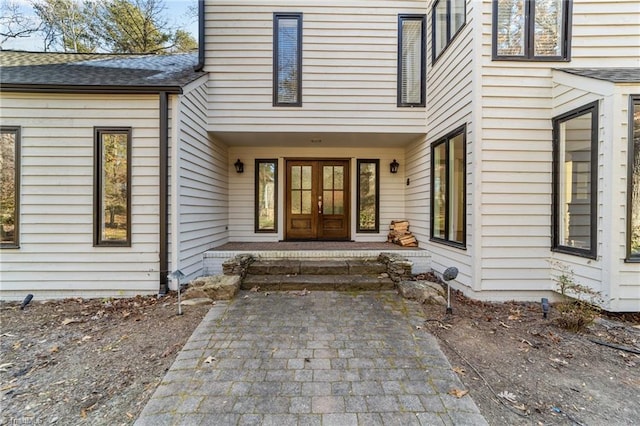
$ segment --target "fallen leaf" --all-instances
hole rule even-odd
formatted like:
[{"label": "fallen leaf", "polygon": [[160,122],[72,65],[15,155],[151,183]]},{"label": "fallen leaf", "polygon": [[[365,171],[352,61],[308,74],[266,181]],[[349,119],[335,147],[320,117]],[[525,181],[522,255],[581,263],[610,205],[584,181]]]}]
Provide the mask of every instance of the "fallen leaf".
[{"label": "fallen leaf", "polygon": [[250,297],[247,295],[246,295],[242,298],[247,299]]},{"label": "fallen leaf", "polygon": [[527,407],[523,404],[519,404],[521,405],[514,405],[515,408],[520,410],[523,411],[527,411],[526,408]]},{"label": "fallen leaf", "polygon": [[505,323],[501,321],[500,324],[502,326],[505,328],[512,328],[506,324]]},{"label": "fallen leaf", "polygon": [[563,365],[568,365],[569,363],[567,361],[556,358],[550,358],[550,360],[556,363]]},{"label": "fallen leaf", "polygon": [[127,311],[123,312],[123,318],[126,318],[130,316],[132,314],[129,312],[125,312]]},{"label": "fallen leaf", "polygon": [[19,340],[18,342],[14,343],[14,345],[12,346],[14,350],[16,350],[20,348],[22,344]]},{"label": "fallen leaf", "polygon": [[453,367],[452,370],[456,373],[460,375],[466,375],[466,370],[462,367]]},{"label": "fallen leaf", "polygon": [[134,415],[132,413],[128,412],[126,412],[127,417],[130,417],[128,418],[133,419],[134,417]]},{"label": "fallen leaf", "polygon": [[510,320],[516,320],[520,319],[520,317],[515,315],[509,315],[507,319]]},{"label": "fallen leaf", "polygon": [[4,334],[0,334],[0,337],[15,337],[15,335],[8,333],[2,333]]},{"label": "fallen leaf", "polygon": [[510,402],[515,403],[516,401],[516,396],[513,394],[507,391],[504,391],[500,393],[497,396],[504,399]]},{"label": "fallen leaf", "polygon": [[68,325],[68,324],[80,322],[80,320],[76,318],[66,318],[62,321],[62,325]]},{"label": "fallen leaf", "polygon": [[457,398],[461,398],[466,395],[467,395],[469,391],[468,390],[454,389],[453,389],[448,392],[448,394],[449,394],[456,397]]},{"label": "fallen leaf", "polygon": [[48,350],[52,353],[56,353],[59,352],[59,347],[57,346],[54,346]]},{"label": "fallen leaf", "polygon": [[421,330],[422,328],[422,326],[418,325],[415,326],[416,330]]},{"label": "fallen leaf", "polygon": [[210,356],[206,358],[204,362],[208,364],[210,364],[217,360],[216,359],[215,357]]},{"label": "fallen leaf", "polygon": [[251,288],[250,291],[253,292],[258,292],[260,288],[259,286],[255,286]]},{"label": "fallen leaf", "polygon": [[0,365],[0,371],[6,372],[10,368],[14,366],[16,364],[10,363],[5,363]]}]

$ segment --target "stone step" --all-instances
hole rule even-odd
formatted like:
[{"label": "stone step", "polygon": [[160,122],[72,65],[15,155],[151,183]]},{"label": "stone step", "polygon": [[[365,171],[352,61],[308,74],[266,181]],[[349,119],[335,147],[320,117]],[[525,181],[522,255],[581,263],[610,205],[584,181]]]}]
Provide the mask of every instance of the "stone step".
[{"label": "stone step", "polygon": [[251,275],[356,275],[377,275],[386,271],[386,265],[376,261],[376,259],[361,258],[359,259],[323,260],[293,259],[284,259],[258,260],[252,263],[246,272]]},{"label": "stone step", "polygon": [[301,290],[305,289],[309,291],[360,291],[367,290],[371,291],[390,290],[396,288],[394,283],[389,277],[380,277],[377,275],[346,275],[322,274],[311,275],[305,274],[301,275],[287,274],[262,274],[258,275],[248,274],[243,280],[241,288],[247,290],[257,287],[263,291],[280,291]]}]

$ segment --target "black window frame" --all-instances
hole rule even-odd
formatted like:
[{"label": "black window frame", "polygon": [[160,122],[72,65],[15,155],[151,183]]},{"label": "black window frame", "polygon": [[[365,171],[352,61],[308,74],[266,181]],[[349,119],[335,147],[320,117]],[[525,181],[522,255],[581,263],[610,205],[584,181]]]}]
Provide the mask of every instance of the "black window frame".
[{"label": "black window frame", "polygon": [[[94,127],[94,246],[99,247],[131,247],[132,241],[131,203],[132,197],[132,166],[131,162],[132,158],[132,127]],[[102,240],[102,234],[101,214],[102,210],[102,140],[101,135],[106,133],[127,134],[127,199],[126,203],[127,213],[127,219],[126,240]]]},{"label": "black window frame", "polygon": [[[303,13],[293,12],[273,12],[273,96],[272,105],[275,107],[302,107],[302,40],[303,34],[302,30],[303,24]],[[296,65],[298,70],[296,83],[298,89],[296,102],[280,102],[278,96],[278,90],[280,82],[278,72],[279,40],[279,19],[294,19],[298,20],[297,29]]]},{"label": "black window frame", "polygon": [[[598,217],[597,213],[598,201],[598,166],[599,102],[595,101],[552,118],[553,130],[552,139],[552,155],[553,159],[552,170],[552,251],[593,259],[597,259],[597,227]],[[585,249],[562,245],[560,239],[560,222],[563,217],[560,211],[560,192],[564,188],[559,188],[560,182],[560,164],[559,160],[560,146],[560,124],[591,112],[591,149],[590,158],[591,164],[590,171],[591,175],[590,190],[590,249]]]},{"label": "black window frame", "polygon": [[[255,159],[254,202],[254,233],[278,233],[278,159],[274,158],[270,159]],[[260,229],[259,216],[259,172],[260,164],[274,164],[274,229]]]},{"label": "black window frame", "polygon": [[[397,107],[422,107],[426,106],[426,15],[422,14],[398,14],[398,31],[397,36],[398,40],[397,51]],[[403,44],[402,29],[402,25],[405,20],[420,21],[422,26],[421,37],[421,48],[420,53],[421,57],[420,74],[420,101],[416,103],[402,101],[402,84],[404,79],[404,75],[402,71],[402,50]]]},{"label": "black window frame", "polygon": [[632,235],[633,230],[632,226],[633,204],[632,206],[633,196],[632,189],[634,170],[634,162],[635,156],[640,154],[635,152],[634,133],[634,109],[637,104],[640,108],[640,95],[629,95],[628,130],[628,160],[627,193],[627,223],[626,232],[627,236],[626,241],[626,255],[625,262],[630,263],[640,263],[640,253],[634,254],[631,251]]},{"label": "black window frame", "polygon": [[562,62],[569,62],[571,59],[571,36],[573,0],[562,0],[562,28],[561,35],[562,39],[560,43],[561,50],[561,54],[556,56],[535,56],[535,0],[522,0],[525,2],[524,33],[524,55],[498,55],[498,0],[492,0],[492,60],[497,61]]},{"label": "black window frame", "polygon": [[[357,159],[357,177],[358,181],[357,186],[357,194],[356,198],[357,202],[356,211],[358,216],[356,222],[357,223],[356,230],[357,233],[379,233],[380,227],[380,207],[379,209],[380,201],[380,159]],[[359,216],[361,207],[361,196],[360,173],[360,168],[362,164],[375,164],[375,218],[376,216],[374,229],[362,229]]]},{"label": "black window frame", "polygon": [[[464,8],[463,14],[464,18],[463,24],[452,34],[452,23],[451,4],[451,0],[436,0],[433,4],[431,10],[432,29],[431,34],[432,38],[431,39],[431,56],[432,64],[436,63],[437,59],[441,57],[453,41],[466,25],[466,16],[467,10],[466,5],[466,1],[463,2]],[[442,1],[446,2],[446,43],[440,52],[436,53],[436,32],[437,19],[436,8]]]},{"label": "black window frame", "polygon": [[14,155],[14,206],[14,237],[12,242],[0,242],[0,249],[13,249],[20,248],[20,189],[21,183],[20,179],[21,175],[21,126],[8,126],[2,125],[0,128],[0,133],[13,133],[15,138]]},{"label": "black window frame", "polygon": [[[467,126],[464,124],[432,143],[430,147],[431,166],[430,175],[430,183],[431,187],[430,196],[430,241],[440,243],[457,248],[466,250],[467,232],[467,164],[466,160],[467,154]],[[435,205],[434,201],[435,195],[435,159],[434,152],[437,147],[445,143],[446,161],[447,170],[445,186],[448,194],[450,184],[449,149],[449,142],[460,135],[463,137],[462,141],[463,145],[464,169],[462,175],[463,196],[462,203],[462,241],[460,242],[449,239],[450,224],[449,221],[451,205],[451,200],[447,196],[445,207],[445,229],[447,237],[443,238],[435,236],[434,231],[435,220],[434,211]]]}]

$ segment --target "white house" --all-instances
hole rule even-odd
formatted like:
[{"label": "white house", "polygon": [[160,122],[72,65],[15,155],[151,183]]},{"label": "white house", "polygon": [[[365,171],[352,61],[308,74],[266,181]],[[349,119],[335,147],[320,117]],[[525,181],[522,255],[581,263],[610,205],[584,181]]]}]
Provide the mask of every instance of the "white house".
[{"label": "white house", "polygon": [[[552,294],[559,268],[571,268],[576,281],[601,293],[606,310],[640,311],[640,6],[637,1],[485,0],[351,0],[335,1],[305,0],[207,0],[200,2],[201,40],[197,71],[183,69],[189,78],[161,83],[152,74],[139,81],[134,92],[113,84],[109,73],[99,80],[100,91],[88,81],[26,89],[8,78],[6,57],[18,53],[2,52],[1,90],[3,138],[16,140],[18,202],[14,213],[19,243],[2,249],[2,297],[18,297],[33,288],[57,296],[76,294],[114,295],[163,290],[165,272],[180,268],[190,279],[203,273],[202,253],[230,242],[276,242],[293,240],[384,241],[390,220],[406,218],[436,272],[454,264],[461,270],[453,286],[476,298],[486,300],[535,300]],[[100,156],[95,149],[104,128],[131,140],[130,202],[126,244],[103,244],[98,233],[119,227],[94,215],[119,210],[99,208],[101,186],[93,180]],[[25,76],[39,73],[33,62],[21,71]],[[161,59],[142,57],[132,69]]]}]

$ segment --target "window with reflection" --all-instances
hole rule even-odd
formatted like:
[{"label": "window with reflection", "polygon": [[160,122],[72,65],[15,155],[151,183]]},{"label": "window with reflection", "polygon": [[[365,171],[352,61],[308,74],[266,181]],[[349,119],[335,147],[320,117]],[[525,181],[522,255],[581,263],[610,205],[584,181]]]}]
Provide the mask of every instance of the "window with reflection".
[{"label": "window with reflection", "polygon": [[19,206],[20,140],[20,129],[16,127],[1,126],[0,129],[0,237],[0,247],[18,247],[19,243],[18,223],[19,221]]},{"label": "window with reflection", "polygon": [[466,241],[466,126],[463,126],[433,144],[431,149],[432,167],[431,171],[432,175],[431,182],[432,186],[431,199],[431,240],[439,241],[456,246],[465,247]]},{"label": "window with reflection", "polygon": [[379,160],[375,159],[370,160],[366,159],[359,159],[357,162],[358,184],[357,191],[357,209],[358,213],[357,232],[370,232],[375,233],[379,232]]},{"label": "window with reflection", "polygon": [[553,121],[554,132],[553,149],[554,166],[553,181],[554,208],[553,213],[553,247],[555,251],[595,258],[596,254],[597,194],[597,149],[598,109],[597,102],[588,105],[557,117]]},{"label": "window with reflection", "polygon": [[130,246],[131,240],[131,128],[95,128],[95,223],[96,227],[94,240],[94,244],[100,246]]},{"label": "window with reflection", "polygon": [[255,204],[256,208],[255,219],[255,232],[277,232],[277,159],[257,159],[255,162],[256,165],[255,170]]},{"label": "window with reflection", "polygon": [[640,262],[640,95],[630,97],[629,126],[629,143],[628,198],[627,260]]}]

